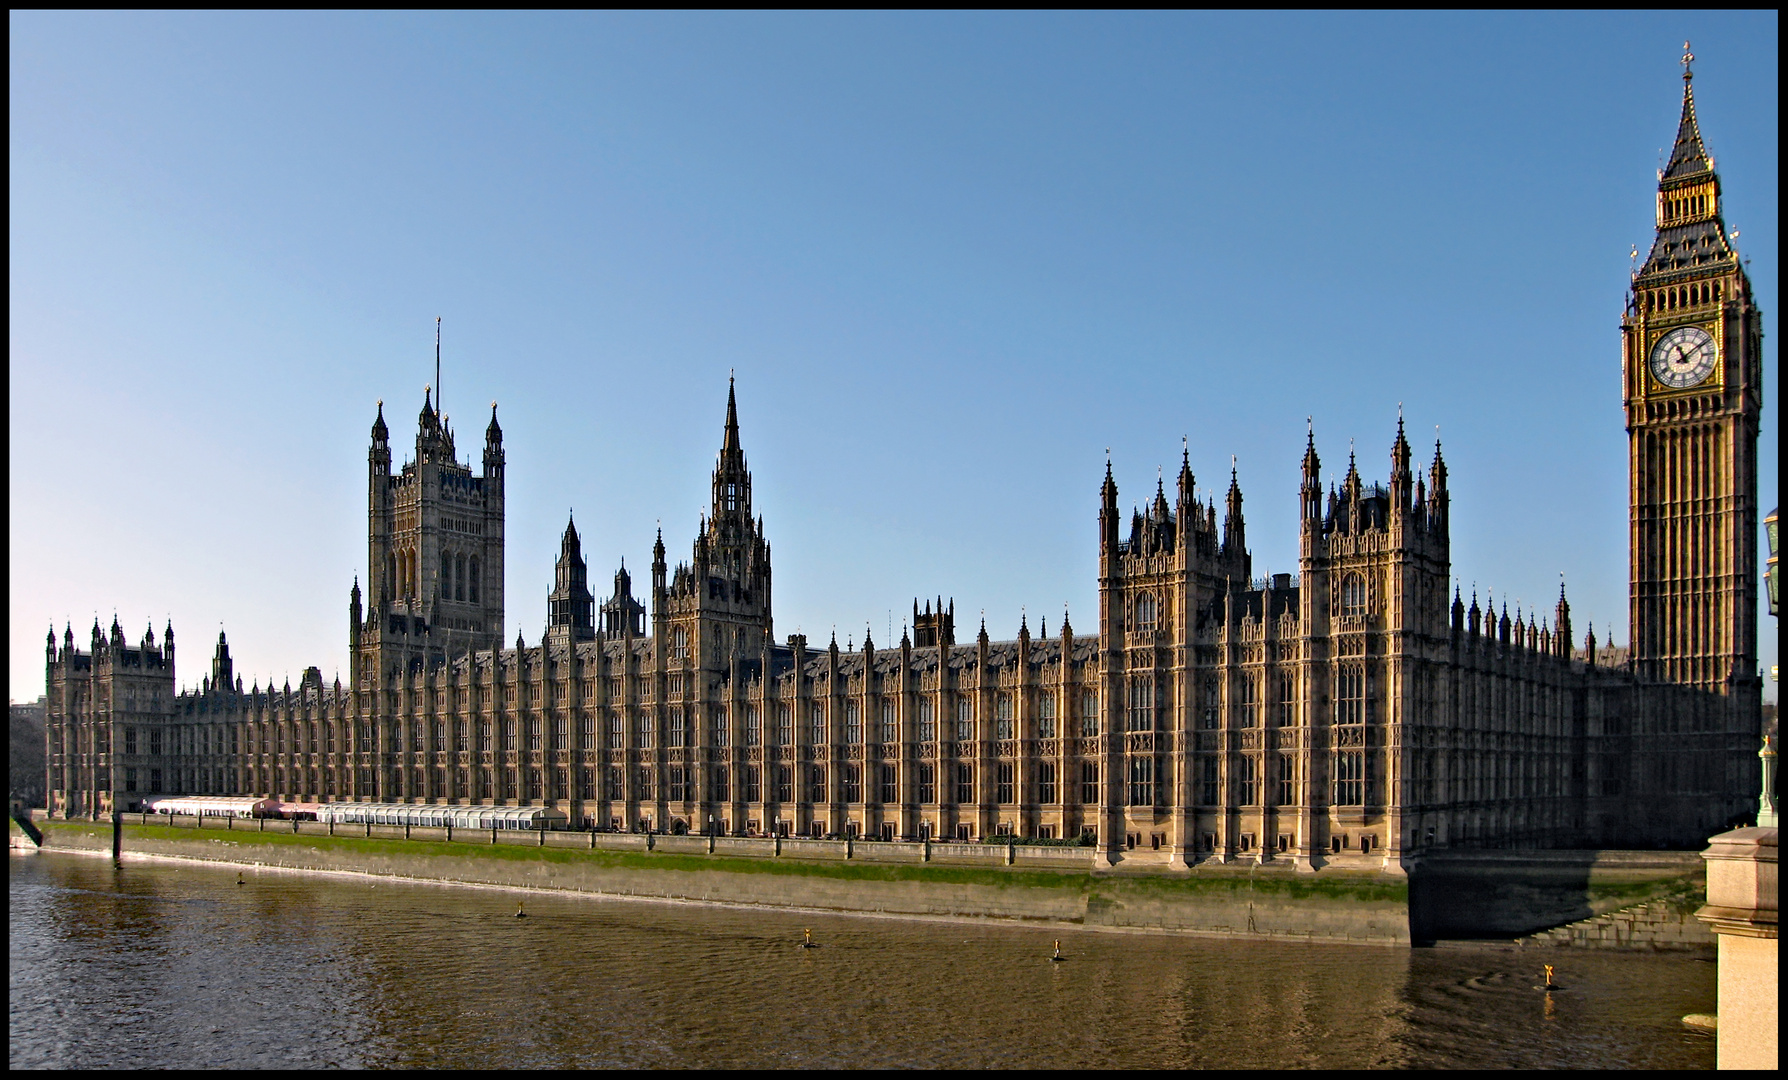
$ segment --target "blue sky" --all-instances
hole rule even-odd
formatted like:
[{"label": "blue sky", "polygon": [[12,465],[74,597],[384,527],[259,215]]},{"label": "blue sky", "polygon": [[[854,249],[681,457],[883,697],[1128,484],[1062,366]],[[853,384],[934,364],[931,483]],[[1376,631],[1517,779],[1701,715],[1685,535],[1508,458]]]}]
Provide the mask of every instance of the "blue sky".
[{"label": "blue sky", "polygon": [[[1618,328],[1630,248],[1651,238],[1657,155],[1674,138],[1682,40],[1694,41],[1698,111],[1767,320],[1777,312],[1777,16],[1773,14],[216,15],[10,14],[10,697],[42,692],[44,628],[119,616],[132,638],[173,618],[184,683],[197,682],[220,624],[249,679],[346,670],[347,590],[364,567],[367,433],[381,397],[398,446],[410,446],[442,316],[445,406],[474,462],[491,399],[499,400],[508,453],[507,639],[539,640],[564,515],[573,508],[600,592],[620,559],[643,568],[659,519],[674,559],[687,557],[721,434],[728,371],[737,371],[743,437],[775,559],[777,634],[896,635],[912,597],[943,594],[1003,638],[1028,614],[1095,627],[1097,490],[1109,446],[1124,504],[1143,501],[1187,439],[1200,487],[1220,498],[1235,455],[1257,573],[1296,569],[1296,471],[1309,415],[1329,475],[1340,477],[1352,439],[1368,479],[1385,475],[1400,402],[1423,461],[1439,424],[1452,479],[1454,571],[1465,585],[1548,611],[1565,572],[1577,622],[1626,640],[1626,475]],[[1770,348],[1760,460],[1764,508],[1777,500],[1777,368]],[[1763,620],[1764,663],[1775,663],[1775,622]]]}]

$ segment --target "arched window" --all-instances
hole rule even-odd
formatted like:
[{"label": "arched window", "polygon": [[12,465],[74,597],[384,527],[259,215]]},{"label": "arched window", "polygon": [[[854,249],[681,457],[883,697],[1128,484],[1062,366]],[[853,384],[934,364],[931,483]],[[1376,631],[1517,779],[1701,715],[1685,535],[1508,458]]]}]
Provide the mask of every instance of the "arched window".
[{"label": "arched window", "polygon": [[1152,594],[1146,593],[1136,599],[1135,606],[1135,625],[1137,630],[1145,632],[1152,632],[1157,627],[1157,601]]},{"label": "arched window", "polygon": [[995,702],[996,739],[1007,740],[1014,738],[1013,711],[1013,705],[1011,696],[1006,694],[1000,694]]},{"label": "arched window", "polygon": [[973,739],[972,703],[968,697],[960,697],[957,702],[956,737],[957,741],[969,741]]},{"label": "arched window", "polygon": [[440,555],[440,573],[438,585],[440,597],[443,601],[452,600],[452,555],[444,551]]},{"label": "arched window", "polygon": [[1363,616],[1367,611],[1367,587],[1362,575],[1356,572],[1347,574],[1343,580],[1341,594],[1342,616]]},{"label": "arched window", "polygon": [[469,560],[468,569],[468,601],[472,603],[479,603],[479,583],[480,579],[478,559],[474,557]]},{"label": "arched window", "polygon": [[674,628],[671,637],[670,660],[682,660],[687,658],[688,639],[686,630],[682,628]]}]

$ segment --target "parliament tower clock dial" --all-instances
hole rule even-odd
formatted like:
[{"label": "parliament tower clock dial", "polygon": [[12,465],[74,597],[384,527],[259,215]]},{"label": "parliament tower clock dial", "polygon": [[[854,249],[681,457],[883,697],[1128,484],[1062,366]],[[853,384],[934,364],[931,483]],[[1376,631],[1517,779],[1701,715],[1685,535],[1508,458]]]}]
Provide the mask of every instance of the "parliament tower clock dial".
[{"label": "parliament tower clock dial", "polygon": [[1650,369],[1658,382],[1671,389],[1686,389],[1703,383],[1713,371],[1718,357],[1717,343],[1707,331],[1697,326],[1675,328],[1660,337],[1650,353]]}]

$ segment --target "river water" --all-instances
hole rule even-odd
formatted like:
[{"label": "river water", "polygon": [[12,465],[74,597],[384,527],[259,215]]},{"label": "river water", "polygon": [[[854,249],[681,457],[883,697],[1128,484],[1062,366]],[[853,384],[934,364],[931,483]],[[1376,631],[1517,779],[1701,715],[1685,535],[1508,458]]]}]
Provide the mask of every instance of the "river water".
[{"label": "river water", "polygon": [[[258,871],[185,864],[17,852],[9,860],[9,1065],[14,1068],[318,1068],[885,1067],[1712,1068],[1714,1040],[1680,1024],[1683,1014],[1714,1011],[1714,966],[1704,958],[1479,947],[1416,949],[1230,941],[1077,931],[1059,936],[1065,963],[1050,962],[1056,932],[1024,927],[785,913],[489,890],[356,877]],[[1553,962],[1560,993],[1539,993],[1542,961]],[[796,948],[807,928],[821,947]]]}]

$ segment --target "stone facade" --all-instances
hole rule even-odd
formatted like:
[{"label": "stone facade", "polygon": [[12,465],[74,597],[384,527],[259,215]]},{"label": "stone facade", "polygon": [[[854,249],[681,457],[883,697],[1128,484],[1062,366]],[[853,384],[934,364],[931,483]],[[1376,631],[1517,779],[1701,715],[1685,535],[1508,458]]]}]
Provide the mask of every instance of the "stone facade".
[{"label": "stone facade", "polygon": [[[194,692],[175,693],[171,632],[134,648],[94,627],[91,652],[49,640],[49,790],[54,815],[99,814],[157,792],[243,792],[291,799],[550,803],[581,825],[605,829],[949,839],[1090,837],[1103,858],[1178,866],[1241,859],[1400,869],[1425,852],[1454,847],[1690,846],[1744,814],[1754,785],[1760,687],[1755,677],[1755,447],[1761,322],[1718,215],[1717,187],[1686,90],[1682,132],[1660,195],[1659,243],[1634,286],[1625,329],[1633,478],[1634,651],[1599,647],[1592,631],[1577,648],[1565,592],[1545,618],[1464,597],[1452,582],[1448,476],[1440,445],[1420,468],[1399,422],[1384,483],[1366,481],[1355,462],[1326,490],[1312,435],[1302,457],[1299,573],[1254,579],[1234,470],[1219,511],[1184,459],[1171,498],[1164,485],[1124,522],[1110,464],[1099,493],[1099,614],[1092,634],[1022,624],[1013,640],[956,636],[953,604],[927,602],[898,642],[846,649],[773,633],[771,549],[757,517],[731,388],[708,514],[685,562],[671,567],[660,532],[643,599],[624,568],[598,608],[574,525],[564,532],[541,645],[503,647],[503,448],[493,406],[480,476],[455,461],[451,431],[425,399],[414,458],[394,477],[382,406],[370,449],[368,593],[350,593],[351,679],[326,687],[314,668],[294,687],[242,689],[220,633],[211,676]],[[1717,371],[1679,388],[1680,348],[1654,378],[1648,349],[1694,319],[1716,322]]]}]

